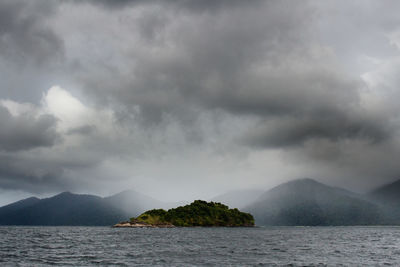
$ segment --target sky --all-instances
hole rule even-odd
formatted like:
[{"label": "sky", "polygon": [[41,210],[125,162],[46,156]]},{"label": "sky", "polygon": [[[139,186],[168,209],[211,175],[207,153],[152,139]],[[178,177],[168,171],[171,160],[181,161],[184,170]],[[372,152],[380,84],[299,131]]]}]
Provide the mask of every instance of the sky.
[{"label": "sky", "polygon": [[283,182],[299,178],[309,177],[327,184],[363,192],[400,178],[400,86],[400,2],[387,0],[324,1],[198,0],[59,0],[2,0],[0,4],[0,205],[31,196],[49,196],[64,191],[95,194],[106,196],[130,188],[166,201],[206,199],[228,191],[254,188],[266,190]]}]

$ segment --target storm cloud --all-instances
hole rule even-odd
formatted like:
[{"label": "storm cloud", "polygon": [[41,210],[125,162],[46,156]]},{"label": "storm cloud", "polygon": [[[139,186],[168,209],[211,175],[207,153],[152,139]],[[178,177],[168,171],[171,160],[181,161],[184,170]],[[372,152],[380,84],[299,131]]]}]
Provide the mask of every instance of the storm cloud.
[{"label": "storm cloud", "polygon": [[19,66],[28,64],[32,64],[37,67],[62,56],[63,48],[63,43],[56,33],[55,34],[46,22],[46,17],[50,17],[54,11],[51,1],[40,1],[36,4],[29,1],[9,1],[7,0],[0,3],[0,55],[3,59],[2,62],[6,61],[10,63],[19,63]]},{"label": "storm cloud", "polygon": [[400,109],[397,102],[399,96],[400,22],[391,2],[369,1],[348,3],[344,1],[157,1],[128,0],[110,1],[3,1],[0,6],[0,98],[6,105],[0,108],[0,152],[3,159],[0,168],[0,188],[44,193],[65,190],[108,194],[131,186],[153,195],[170,188],[168,199],[206,197],[232,189],[256,187],[269,187],[294,178],[309,177],[361,191],[398,178],[400,171],[393,159],[400,157]]},{"label": "storm cloud", "polygon": [[14,116],[4,107],[0,106],[0,122],[1,126],[0,131],[0,150],[11,151],[27,150],[39,147],[51,147],[57,140],[58,136],[55,130],[56,119],[52,116],[48,115],[41,115],[36,118],[30,114],[25,114]]}]

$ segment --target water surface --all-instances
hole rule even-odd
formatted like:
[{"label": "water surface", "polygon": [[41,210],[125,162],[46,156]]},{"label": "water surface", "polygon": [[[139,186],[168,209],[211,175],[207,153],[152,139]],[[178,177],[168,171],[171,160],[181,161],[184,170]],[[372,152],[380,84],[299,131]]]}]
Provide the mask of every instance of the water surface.
[{"label": "water surface", "polygon": [[114,266],[273,266],[290,265],[294,266],[357,265],[400,265],[400,227],[281,227],[259,228],[184,228],[162,229],[118,229],[106,227],[0,227],[0,266],[91,266],[95,265]]}]

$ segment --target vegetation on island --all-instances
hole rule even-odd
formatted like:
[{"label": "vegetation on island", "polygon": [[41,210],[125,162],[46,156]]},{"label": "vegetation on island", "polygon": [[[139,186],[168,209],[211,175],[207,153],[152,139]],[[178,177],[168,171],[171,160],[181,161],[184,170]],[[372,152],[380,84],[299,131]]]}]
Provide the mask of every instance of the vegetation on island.
[{"label": "vegetation on island", "polygon": [[229,209],[229,207],[220,203],[201,201],[203,200],[197,200],[189,205],[182,206],[168,210],[168,211],[161,209],[154,209],[145,212],[136,218],[131,218],[131,223],[141,223],[153,225],[172,225],[181,227],[202,226],[225,226],[229,227],[248,226],[254,226],[254,219],[251,214],[242,212],[237,209]]}]

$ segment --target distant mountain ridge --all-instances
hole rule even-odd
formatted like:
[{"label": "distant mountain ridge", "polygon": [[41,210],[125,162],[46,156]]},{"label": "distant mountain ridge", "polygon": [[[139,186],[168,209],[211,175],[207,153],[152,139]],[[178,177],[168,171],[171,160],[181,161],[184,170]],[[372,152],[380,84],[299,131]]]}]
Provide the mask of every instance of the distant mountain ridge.
[{"label": "distant mountain ridge", "polygon": [[382,186],[368,193],[368,197],[374,199],[379,202],[394,203],[400,203],[400,180],[398,180],[391,183]]},{"label": "distant mountain ridge", "polygon": [[378,205],[384,215],[385,220],[385,224],[389,224],[400,225],[400,179],[391,183],[382,186],[368,193],[366,197]]},{"label": "distant mountain ridge", "polygon": [[254,203],[243,209],[244,211],[252,213],[258,225],[363,225],[379,224],[381,221],[381,213],[377,205],[364,199],[360,196],[352,192],[339,188],[328,186],[311,179],[300,179],[279,185],[266,192]]},{"label": "distant mountain ridge", "polygon": [[[254,216],[256,225],[302,225],[306,226],[319,225],[400,225],[400,180],[383,186],[364,195],[357,194],[338,187],[332,187],[310,179],[298,179],[277,186],[267,191],[253,190],[232,191],[216,197],[212,201],[227,204],[233,208],[237,208],[250,213]],[[112,225],[120,221],[124,221],[137,216],[147,210],[163,208],[168,209],[182,205],[182,203],[165,203],[132,190],[128,190],[105,198],[92,195],[83,195],[64,192],[49,198],[40,199],[33,197],[25,199],[0,207],[0,225]]]},{"label": "distant mountain ridge", "polygon": [[256,201],[265,191],[252,189],[254,190],[240,190],[230,191],[224,194],[215,197],[210,200],[214,202],[219,202],[229,206],[231,208],[236,208],[241,209]]},{"label": "distant mountain ridge", "polygon": [[0,217],[8,213],[8,212],[12,212],[15,210],[19,210],[33,205],[40,201],[40,199],[35,197],[29,197],[31,198],[24,199],[7,205],[0,208]]},{"label": "distant mountain ridge", "polygon": [[49,198],[40,199],[32,197],[4,206],[0,208],[0,225],[95,225],[111,225],[119,221],[128,219],[133,216],[137,216],[149,208],[155,208],[159,205],[163,205],[163,203],[131,190],[105,198],[93,195],[75,194],[68,192],[64,192]]}]

